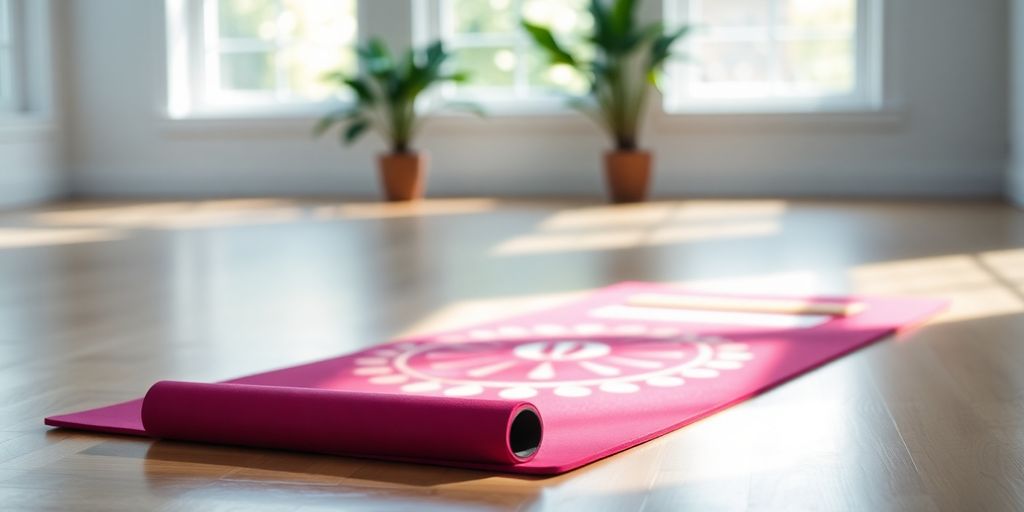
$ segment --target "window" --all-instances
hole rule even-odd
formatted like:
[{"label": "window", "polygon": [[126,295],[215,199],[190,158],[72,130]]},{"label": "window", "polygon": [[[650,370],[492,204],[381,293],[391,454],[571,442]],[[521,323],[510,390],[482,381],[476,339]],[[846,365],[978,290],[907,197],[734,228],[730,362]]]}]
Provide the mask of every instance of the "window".
[{"label": "window", "polygon": [[277,106],[319,102],[328,98],[334,92],[321,80],[325,72],[340,68],[355,72],[357,65],[354,49],[357,36],[356,0],[168,0],[171,88],[171,115],[182,115],[195,112],[241,109],[256,110]]},{"label": "window", "polygon": [[[324,72],[339,68],[355,73],[358,67],[355,49],[359,33],[380,36],[394,49],[440,39],[456,54],[450,65],[471,72],[470,82],[444,85],[436,92],[446,100],[479,102],[493,112],[544,112],[564,106],[564,96],[587,93],[587,79],[568,66],[553,66],[519,26],[522,19],[552,27],[561,42],[577,51],[593,51],[583,40],[594,24],[587,8],[590,0],[421,0],[393,3],[352,0],[165,0],[168,18],[169,114],[173,117],[217,115],[313,114],[338,91],[321,82]],[[677,50],[689,58],[671,62],[663,85],[665,110],[679,112],[722,111],[733,112],[851,110],[877,107],[881,100],[881,11],[884,0],[663,0],[662,20],[669,29],[688,23],[696,28]],[[13,97],[11,36],[0,34],[0,93]],[[640,10],[645,17],[658,17],[659,4],[652,2]],[[0,7],[17,6],[21,0],[0,0]]]},{"label": "window", "polygon": [[0,0],[0,111],[12,111],[17,108],[15,71],[16,67],[16,53],[13,18],[15,17],[13,0]]},{"label": "window", "polygon": [[814,110],[866,107],[876,101],[880,63],[873,46],[879,39],[878,23],[873,22],[878,1],[870,0],[668,0],[667,14],[670,24],[689,23],[696,29],[682,45],[689,61],[672,65],[666,93],[666,107],[670,110]]},{"label": "window", "polygon": [[581,93],[586,91],[586,82],[576,71],[567,66],[549,66],[545,55],[536,49],[520,26],[520,19],[525,19],[552,27],[567,44],[579,39],[578,34],[589,29],[592,22],[586,8],[587,0],[433,0],[428,17],[428,34],[430,38],[439,37],[455,52],[454,66],[472,72],[471,81],[465,84],[445,86],[443,93],[447,98],[469,99],[491,103],[516,102],[557,99],[564,93]]}]

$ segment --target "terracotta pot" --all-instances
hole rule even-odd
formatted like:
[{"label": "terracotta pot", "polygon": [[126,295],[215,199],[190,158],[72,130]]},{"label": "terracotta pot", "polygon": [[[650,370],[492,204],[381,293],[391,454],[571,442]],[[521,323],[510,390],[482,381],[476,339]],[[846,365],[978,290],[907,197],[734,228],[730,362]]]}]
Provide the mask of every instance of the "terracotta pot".
[{"label": "terracotta pot", "polygon": [[385,197],[390,202],[417,200],[423,197],[426,171],[428,160],[427,154],[413,153],[391,153],[380,155],[378,159],[381,182]]},{"label": "terracotta pot", "polygon": [[646,199],[651,175],[652,155],[646,151],[611,151],[605,154],[605,173],[610,197],[613,203],[624,203],[641,202]]}]

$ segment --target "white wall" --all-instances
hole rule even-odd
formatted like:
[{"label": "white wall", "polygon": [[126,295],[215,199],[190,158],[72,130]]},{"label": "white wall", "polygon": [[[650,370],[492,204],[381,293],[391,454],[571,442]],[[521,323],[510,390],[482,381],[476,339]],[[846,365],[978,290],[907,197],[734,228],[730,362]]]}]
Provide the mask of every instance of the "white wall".
[{"label": "white wall", "polygon": [[1011,28],[1011,96],[1012,130],[1011,130],[1013,153],[1008,170],[1007,188],[1010,199],[1024,207],[1024,0],[1014,0],[1012,7]]},{"label": "white wall", "polygon": [[54,12],[48,0],[23,1],[23,23],[18,27],[23,31],[25,53],[24,72],[24,98],[23,111],[13,115],[0,114],[0,209],[31,204],[62,196],[65,191],[66,179],[64,167],[59,101],[55,86],[55,57],[53,35]]},{"label": "white wall", "polygon": [[60,196],[64,190],[64,179],[61,171],[62,163],[58,147],[59,143],[50,123],[25,122],[17,121],[8,126],[0,126],[0,208],[9,208],[30,205]]},{"label": "white wall", "polygon": [[[998,196],[1004,188],[1008,140],[1006,45],[1008,0],[888,0],[887,64],[890,111],[882,115],[788,117],[651,119],[645,144],[657,152],[657,195],[775,195]],[[155,0],[68,0],[70,9],[70,86],[75,93],[71,115],[72,138],[69,154],[75,193],[94,196],[145,196],[265,194],[364,196],[376,195],[373,155],[382,146],[368,141],[351,150],[340,149],[334,141],[309,139],[310,119],[283,121],[171,122],[163,119],[164,47],[162,2]],[[607,144],[596,129],[575,117],[556,117],[544,119],[439,120],[420,144],[434,155],[430,191],[437,195],[600,195],[600,153]],[[377,10],[407,5],[407,0],[374,0]]]}]

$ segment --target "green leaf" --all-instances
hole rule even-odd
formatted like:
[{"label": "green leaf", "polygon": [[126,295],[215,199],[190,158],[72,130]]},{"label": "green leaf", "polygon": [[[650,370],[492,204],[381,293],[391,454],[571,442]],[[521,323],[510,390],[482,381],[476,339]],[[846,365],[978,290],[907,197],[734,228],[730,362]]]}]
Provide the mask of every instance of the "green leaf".
[{"label": "green leaf", "polygon": [[617,48],[620,54],[627,54],[633,52],[637,47],[654,41],[663,34],[664,28],[662,22],[655,22],[638,29],[632,26],[628,27],[627,31],[624,35],[618,36],[617,44]]},{"label": "green leaf", "polygon": [[333,111],[319,119],[313,129],[313,133],[315,137],[320,137],[336,124],[348,119],[352,119],[361,115],[362,113],[359,109],[355,109],[347,106]]},{"label": "green leaf", "polygon": [[355,142],[370,126],[370,122],[364,118],[356,118],[343,133],[345,145],[349,145]]},{"label": "green leaf", "polygon": [[359,103],[366,105],[372,105],[376,103],[376,99],[370,86],[364,79],[356,78],[345,79],[344,82],[355,94]]},{"label": "green leaf", "polygon": [[417,64],[416,61],[416,53],[414,49],[410,47],[405,53],[403,59],[403,66],[405,76],[408,76],[411,70],[415,68]]},{"label": "green leaf", "polygon": [[614,50],[614,33],[611,24],[609,11],[602,5],[602,0],[591,0],[588,9],[593,19],[594,25],[594,31],[589,40],[608,53]]},{"label": "green leaf", "polygon": [[336,70],[325,73],[320,77],[322,81],[331,83],[342,84],[349,78],[347,74],[340,70]]},{"label": "green leaf", "polygon": [[413,135],[418,114],[415,107],[417,97],[434,84],[446,81],[462,82],[468,79],[468,74],[462,71],[446,69],[445,63],[451,56],[440,40],[421,48],[411,48],[399,54],[392,54],[382,39],[375,38],[356,48],[360,63],[361,75],[350,77],[339,70],[325,75],[325,80],[331,80],[352,90],[356,98],[356,107],[345,113],[337,113],[320,120],[314,128],[315,133],[322,134],[331,129],[335,124],[349,122],[341,134],[342,140],[349,144],[355,141],[369,128],[379,129],[389,140],[392,145],[406,147]]},{"label": "green leaf", "polygon": [[450,56],[440,41],[436,41],[421,51],[421,58],[417,59],[417,55],[411,50],[407,56],[403,75],[398,77],[389,97],[392,102],[414,102],[419,95],[435,83],[449,80],[457,81],[466,79],[463,74],[457,73],[442,76],[442,68],[444,63]]},{"label": "green leaf", "polygon": [[644,41],[650,41],[652,42],[657,40],[664,35],[665,31],[663,23],[659,22],[654,22],[640,29],[638,36],[639,40]]},{"label": "green leaf", "polygon": [[367,72],[379,79],[384,79],[389,78],[395,74],[395,63],[393,58],[385,43],[379,38],[373,38],[364,46],[357,48],[357,52]]},{"label": "green leaf", "polygon": [[633,24],[634,10],[636,4],[635,0],[616,0],[613,5],[609,13],[609,27],[614,35],[620,38],[627,36],[632,29]]},{"label": "green leaf", "polygon": [[332,115],[328,115],[321,118],[313,128],[313,133],[315,137],[321,137],[325,133],[337,122],[337,118]]},{"label": "green leaf", "polygon": [[371,58],[393,62],[390,52],[383,40],[378,37],[373,37],[368,42],[365,48],[366,54]]},{"label": "green leaf", "polygon": [[668,58],[671,54],[672,46],[681,38],[688,34],[691,29],[689,26],[684,26],[671,33],[662,35],[655,40],[651,48],[649,66],[649,70],[654,71],[658,70]]},{"label": "green leaf", "polygon": [[426,55],[426,67],[431,67],[438,66],[447,56],[443,46],[443,41],[438,40],[428,46],[425,53]]},{"label": "green leaf", "polygon": [[438,81],[449,81],[457,83],[464,83],[470,80],[471,74],[465,71],[458,71],[443,75],[438,77]]},{"label": "green leaf", "polygon": [[524,21],[521,24],[528,34],[535,42],[539,46],[547,53],[552,64],[566,64],[574,67],[578,67],[577,59],[571,54],[562,48],[555,39],[550,29]]}]

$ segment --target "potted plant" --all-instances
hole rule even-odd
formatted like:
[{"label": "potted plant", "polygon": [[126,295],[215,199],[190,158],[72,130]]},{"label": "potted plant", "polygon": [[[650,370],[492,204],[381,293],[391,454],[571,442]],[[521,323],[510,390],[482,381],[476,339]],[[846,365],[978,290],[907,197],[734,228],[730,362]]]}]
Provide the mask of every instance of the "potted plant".
[{"label": "potted plant", "polygon": [[[466,73],[445,71],[443,64],[451,57],[439,40],[422,50],[408,49],[402,57],[396,59],[381,40],[373,39],[357,49],[362,73],[358,76],[352,76],[342,71],[334,71],[325,75],[325,80],[353,93],[354,102],[324,116],[314,128],[315,136],[321,136],[337,124],[341,126],[341,139],[348,145],[353,143],[369,130],[374,130],[389,143],[390,151],[379,156],[378,163],[381,181],[386,199],[390,201],[408,201],[423,197],[428,156],[413,150],[412,143],[424,119],[416,109],[417,99],[432,86],[444,82],[461,82],[467,79]],[[473,105],[460,105],[473,111]]]},{"label": "potted plant", "polygon": [[614,149],[605,154],[605,172],[611,200],[618,203],[643,201],[646,197],[651,175],[652,155],[638,146],[638,135],[650,91],[658,86],[658,79],[675,43],[688,32],[689,26],[667,32],[661,23],[641,25],[635,16],[639,0],[590,0],[589,12],[593,19],[592,31],[583,38],[583,48],[575,51],[560,43],[549,28],[522,21],[522,25],[534,42],[545,51],[551,64],[570,66],[583,75],[589,85],[588,95],[571,100],[570,104],[586,113],[600,125],[613,139]]}]

